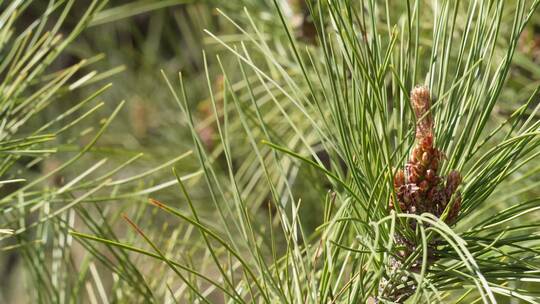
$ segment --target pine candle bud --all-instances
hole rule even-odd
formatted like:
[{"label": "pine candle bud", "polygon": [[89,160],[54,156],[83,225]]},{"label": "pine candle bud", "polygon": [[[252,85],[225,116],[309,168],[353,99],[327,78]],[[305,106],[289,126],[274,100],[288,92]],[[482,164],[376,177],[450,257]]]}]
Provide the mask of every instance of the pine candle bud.
[{"label": "pine candle bud", "polygon": [[[461,182],[461,175],[456,171],[452,171],[446,176],[439,176],[438,171],[441,162],[444,158],[444,153],[434,146],[434,126],[431,110],[431,99],[428,87],[418,86],[411,91],[411,102],[416,118],[416,144],[411,152],[410,157],[403,170],[399,169],[395,173],[393,184],[396,195],[390,199],[389,207],[403,213],[414,214],[430,213],[440,218],[446,212],[445,222],[451,224],[455,222],[461,208],[461,193],[457,190]],[[380,286],[380,290],[385,290],[385,296],[400,303],[400,299],[406,299],[415,292],[414,280],[410,278],[405,278],[404,282],[409,280],[413,283],[407,287],[390,291],[385,289],[384,281]],[[404,248],[400,254],[401,258],[406,258],[413,252],[417,246],[412,240],[408,240],[405,236],[397,234],[394,240]],[[409,270],[418,272],[421,261],[417,260],[410,266]],[[394,258],[392,266],[395,270],[402,264],[399,260]],[[428,253],[434,249],[435,245],[431,242],[428,246]],[[417,222],[410,222],[411,228],[415,229]]]},{"label": "pine candle bud", "polygon": [[430,111],[431,107],[431,102],[430,93],[428,88],[424,86],[416,86],[411,92],[411,103],[417,120],[416,133],[416,139],[421,140],[425,138],[432,137],[433,131],[433,121],[432,116]]},{"label": "pine candle bud", "polygon": [[[411,91],[411,102],[416,118],[416,145],[413,149],[409,160],[405,166],[404,170],[398,170],[394,178],[394,187],[400,211],[401,212],[419,214],[428,212],[440,217],[451,200],[455,200],[445,220],[449,224],[453,223],[458,216],[461,205],[461,196],[457,189],[462,180],[458,171],[451,171],[447,177],[440,177],[437,172],[444,155],[440,150],[434,147],[433,132],[434,127],[431,112],[431,99],[428,87],[418,86]],[[389,204],[391,209],[396,207],[392,199]]]}]

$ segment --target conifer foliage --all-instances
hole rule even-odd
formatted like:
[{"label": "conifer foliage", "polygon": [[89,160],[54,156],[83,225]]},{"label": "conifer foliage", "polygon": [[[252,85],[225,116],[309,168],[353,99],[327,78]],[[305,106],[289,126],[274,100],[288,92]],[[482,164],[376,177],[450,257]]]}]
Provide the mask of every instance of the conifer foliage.
[{"label": "conifer foliage", "polygon": [[[402,1],[304,0],[216,1],[210,0],[64,1],[0,0],[0,250],[0,262],[15,261],[16,268],[5,271],[9,287],[0,287],[0,302],[12,299],[10,286],[24,286],[23,299],[33,303],[452,303],[540,302],[539,209],[540,130],[537,67],[526,55],[522,32],[535,33],[540,0],[432,0]],[[110,67],[101,73],[94,65],[133,58],[139,61],[117,78],[120,86],[102,83],[125,68]],[[87,40],[100,42],[105,54],[89,54]],[[130,102],[135,104],[127,125],[121,107]],[[129,100],[110,104],[110,96],[124,96]],[[93,27],[98,29],[81,41],[76,38]]]}]

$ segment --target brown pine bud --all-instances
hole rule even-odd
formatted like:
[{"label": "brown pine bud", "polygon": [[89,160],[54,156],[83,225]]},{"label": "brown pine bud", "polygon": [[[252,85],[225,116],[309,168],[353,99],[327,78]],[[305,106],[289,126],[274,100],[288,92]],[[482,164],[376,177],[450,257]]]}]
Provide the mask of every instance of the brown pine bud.
[{"label": "brown pine bud", "polygon": [[449,212],[446,222],[450,224],[454,223],[457,218],[458,215],[461,208],[461,196],[459,192],[455,193],[454,196],[453,200],[454,200],[451,210]]},{"label": "brown pine bud", "polygon": [[428,165],[430,161],[430,155],[426,152],[425,151],[422,155],[422,160],[423,164]]},{"label": "brown pine bud", "polygon": [[431,107],[431,99],[429,89],[425,86],[416,86],[411,92],[411,103],[417,120],[416,137],[419,139],[432,135],[433,131],[433,122],[431,113],[429,112]]},{"label": "brown pine bud", "polygon": [[414,166],[413,169],[414,175],[415,173],[418,177],[422,177],[424,176],[426,171],[426,167],[421,164],[418,164]]},{"label": "brown pine bud", "polygon": [[416,183],[416,179],[417,177],[414,173],[414,167],[413,163],[409,162],[408,162],[405,167],[405,172],[407,180],[410,183]]},{"label": "brown pine bud", "polygon": [[432,170],[436,173],[437,169],[438,171],[439,161],[437,159],[433,159],[430,164],[429,166],[431,170]]},{"label": "brown pine bud", "polygon": [[431,150],[433,147],[433,138],[432,134],[429,134],[424,137],[420,138],[420,147],[424,150]]},{"label": "brown pine bud", "polygon": [[[438,170],[445,157],[444,153],[434,146],[433,123],[431,112],[431,100],[429,90],[425,87],[417,87],[411,91],[411,102],[417,119],[416,132],[417,144],[413,149],[404,170],[398,170],[394,178],[394,188],[397,194],[396,201],[390,200],[390,206],[392,207],[399,203],[400,211],[418,214],[425,212],[429,212],[440,218],[450,202],[451,198],[455,200],[445,221],[450,224],[456,220],[461,207],[461,197],[458,188],[461,181],[461,175],[456,171],[450,172],[448,176],[438,176]],[[411,224],[414,230],[415,224]]]},{"label": "brown pine bud", "polygon": [[429,187],[429,183],[425,180],[421,181],[423,182],[420,182],[419,186],[420,190],[425,192],[428,188]]},{"label": "brown pine bud", "polygon": [[400,206],[400,210],[405,210],[406,209],[406,205],[402,202],[400,202],[399,205]]},{"label": "brown pine bud", "polygon": [[405,182],[405,176],[403,170],[402,171],[401,169],[397,171],[394,177],[394,187],[397,188],[401,187]]},{"label": "brown pine bud", "polygon": [[419,187],[414,185],[410,187],[410,196],[414,204],[418,204],[421,198],[420,193],[420,189]]},{"label": "brown pine bud", "polygon": [[427,112],[429,109],[431,105],[431,101],[429,89],[425,86],[421,86],[419,85],[412,89],[411,94],[411,100],[415,113],[416,113],[418,117]]},{"label": "brown pine bud", "polygon": [[[405,192],[403,195],[403,202],[406,204],[408,204],[412,201],[410,193]],[[405,208],[400,208],[403,210]],[[401,207],[401,203],[400,206]]]},{"label": "brown pine bud", "polygon": [[431,169],[428,169],[426,172],[426,179],[430,182],[434,182],[435,180],[435,171]]},{"label": "brown pine bud", "polygon": [[451,171],[448,176],[447,179],[447,183],[446,187],[447,191],[451,194],[456,190],[461,182],[461,177],[458,171]]},{"label": "brown pine bud", "polygon": [[413,150],[412,154],[412,158],[410,158],[414,161],[418,161],[420,160],[422,155],[422,151],[419,147],[415,147]]},{"label": "brown pine bud", "polygon": [[455,200],[453,207],[453,211],[455,212],[456,216],[461,208],[461,204],[462,198],[461,200],[461,195],[458,191],[454,196],[454,200]]}]

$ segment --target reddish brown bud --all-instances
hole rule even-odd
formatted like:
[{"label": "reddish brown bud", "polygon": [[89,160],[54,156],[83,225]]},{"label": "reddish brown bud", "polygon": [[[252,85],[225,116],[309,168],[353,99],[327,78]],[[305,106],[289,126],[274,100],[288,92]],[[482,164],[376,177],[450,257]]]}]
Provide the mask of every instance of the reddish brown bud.
[{"label": "reddish brown bud", "polygon": [[402,202],[400,202],[399,205],[400,206],[400,210],[405,210],[406,209],[406,205]]},{"label": "reddish brown bud", "polygon": [[414,176],[414,165],[410,162],[406,164],[405,169],[405,173],[408,181],[412,183],[415,183],[415,181],[411,180],[412,176]]},{"label": "reddish brown bud", "polygon": [[[404,193],[403,198],[403,200],[405,204],[409,204],[411,201],[411,195],[408,193]],[[400,201],[400,205],[401,207],[401,203]],[[402,210],[405,208],[401,208]]]},{"label": "reddish brown bud", "polygon": [[420,181],[419,187],[421,191],[426,191],[428,188],[429,187],[429,183],[425,180],[421,182]]},{"label": "reddish brown bud", "polygon": [[419,161],[421,159],[422,153],[421,149],[419,147],[415,147],[413,150],[412,155],[412,160],[417,161]]},{"label": "reddish brown bud", "polygon": [[417,121],[416,136],[419,140],[433,134],[433,125],[432,116],[430,112],[431,104],[431,100],[430,93],[428,88],[424,86],[416,86],[411,92],[411,102]]},{"label": "reddish brown bud", "polygon": [[397,188],[401,187],[405,182],[405,176],[403,170],[402,171],[401,169],[397,171],[394,177],[394,187]]},{"label": "reddish brown bud", "polygon": [[[445,223],[450,224],[455,223],[460,212],[462,201],[458,188],[461,182],[461,177],[458,171],[452,171],[446,176],[439,176],[437,172],[445,157],[444,153],[434,146],[433,123],[430,111],[431,103],[429,91],[424,87],[416,87],[411,93],[411,102],[417,119],[416,132],[416,145],[411,152],[409,160],[406,164],[404,170],[398,170],[394,177],[394,189],[397,195],[391,198],[389,203],[390,209],[399,206],[399,212],[414,214],[430,213],[439,218],[446,212]],[[406,258],[414,249],[414,242],[409,242],[404,235],[398,235],[396,240],[406,248],[401,255]],[[416,230],[417,222],[411,220],[408,224],[411,229]],[[420,267],[415,261],[410,268]],[[431,242],[428,246],[437,245]]]},{"label": "reddish brown bud", "polygon": [[424,137],[420,138],[420,145],[422,149],[427,150],[431,150],[433,146],[433,138],[431,134],[429,134]]},{"label": "reddish brown bud", "polygon": [[421,164],[417,164],[417,165],[413,167],[413,172],[420,177],[423,177],[425,175],[426,167]]},{"label": "reddish brown bud", "polygon": [[422,161],[426,166],[430,161],[430,155],[426,152],[425,151],[422,155]]},{"label": "reddish brown bud", "polygon": [[[448,206],[451,198],[455,200],[445,221],[452,224],[455,220],[461,207],[461,196],[457,190],[461,181],[461,177],[457,171],[451,171],[447,177],[440,177],[437,172],[440,166],[440,162],[445,159],[444,153],[434,146],[433,125],[431,113],[431,100],[429,90],[425,87],[417,87],[411,91],[411,103],[417,119],[416,132],[417,144],[413,149],[404,170],[398,170],[394,178],[394,187],[397,195],[395,201],[390,201],[391,208],[399,204],[401,211],[418,214],[428,211],[439,218]],[[415,224],[412,224],[414,230]]]},{"label": "reddish brown bud", "polygon": [[429,166],[431,170],[435,171],[436,172],[438,170],[439,162],[437,159],[433,159]]},{"label": "reddish brown bud", "polygon": [[431,105],[431,101],[429,89],[425,86],[416,86],[411,92],[411,100],[413,108],[418,117],[426,113],[429,109]]},{"label": "reddish brown bud", "polygon": [[413,203],[417,204],[420,200],[420,188],[417,186],[411,186],[410,189],[411,192],[410,193],[411,198],[413,201]]},{"label": "reddish brown bud", "polygon": [[426,179],[431,182],[435,181],[435,171],[431,169],[428,169],[426,172]]},{"label": "reddish brown bud", "polygon": [[454,200],[453,211],[455,212],[456,216],[461,208],[461,203],[462,199],[461,198],[461,194],[458,192],[457,192],[454,197],[455,202]]},{"label": "reddish brown bud", "polygon": [[449,210],[449,212],[446,222],[450,224],[454,223],[457,218],[458,215],[461,208],[461,196],[459,192],[458,192],[454,194],[454,201],[451,210]]},{"label": "reddish brown bud", "polygon": [[447,191],[450,191],[448,192],[453,193],[458,187],[461,182],[461,177],[458,171],[451,171],[448,176],[447,179]]}]

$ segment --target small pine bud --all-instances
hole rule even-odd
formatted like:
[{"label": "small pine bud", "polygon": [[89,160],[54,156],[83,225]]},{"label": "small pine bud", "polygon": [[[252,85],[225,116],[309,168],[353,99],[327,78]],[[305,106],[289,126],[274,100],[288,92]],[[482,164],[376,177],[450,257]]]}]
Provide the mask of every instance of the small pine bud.
[{"label": "small pine bud", "polygon": [[405,210],[406,206],[403,202],[400,202],[399,204],[400,210]]},{"label": "small pine bud", "polygon": [[435,171],[431,169],[428,169],[426,172],[426,179],[431,182],[435,181]]},{"label": "small pine bud", "polygon": [[427,137],[433,134],[433,122],[431,113],[429,112],[431,107],[431,99],[429,89],[425,86],[416,86],[411,92],[411,101],[412,105],[417,121],[416,137],[419,139]]},{"label": "small pine bud", "polygon": [[413,150],[412,157],[413,155],[412,160],[417,161],[419,161],[421,159],[422,153],[422,149],[419,147],[415,147]]},{"label": "small pine bud", "polygon": [[428,110],[431,105],[430,93],[428,87],[419,85],[412,89],[411,94],[411,101],[416,114],[417,112],[420,116]]},{"label": "small pine bud", "polygon": [[425,151],[422,155],[422,161],[425,165],[429,164],[430,160],[430,155],[426,152]]},{"label": "small pine bud", "polygon": [[420,138],[420,147],[424,150],[431,150],[433,147],[433,136],[430,134],[424,137]]},{"label": "small pine bud", "polygon": [[439,162],[437,159],[433,159],[430,164],[429,166],[431,170],[433,170],[435,172],[438,170]]},{"label": "small pine bud", "polygon": [[461,177],[458,171],[451,171],[448,176],[447,179],[447,191],[450,191],[448,192],[453,193],[458,187],[461,182]]},{"label": "small pine bud", "polygon": [[401,187],[405,182],[405,176],[403,170],[402,171],[401,169],[397,171],[394,177],[394,187],[397,188]]},{"label": "small pine bud", "polygon": [[422,180],[424,181],[420,182],[419,187],[421,191],[426,191],[428,189],[429,185],[429,184],[426,180]]},{"label": "small pine bud", "polygon": [[420,163],[413,167],[414,169],[414,173],[420,178],[424,176],[426,171],[426,167]]}]

